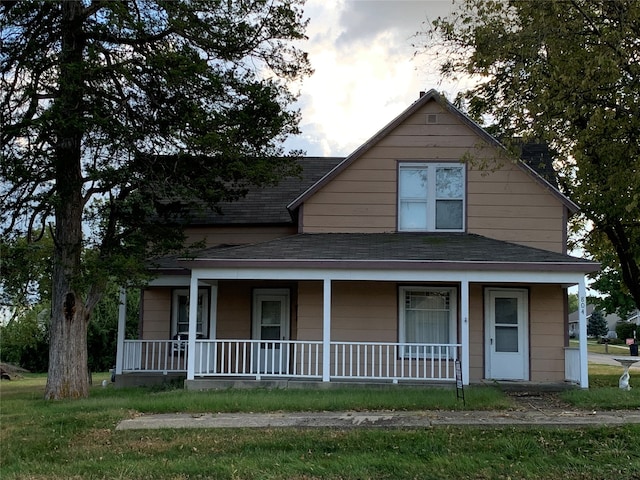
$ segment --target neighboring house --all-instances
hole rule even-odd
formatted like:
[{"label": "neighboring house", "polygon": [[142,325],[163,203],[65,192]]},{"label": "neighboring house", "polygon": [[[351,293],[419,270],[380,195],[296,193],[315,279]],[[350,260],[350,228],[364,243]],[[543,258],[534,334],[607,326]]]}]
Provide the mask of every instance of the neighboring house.
[{"label": "neighboring house", "polygon": [[[203,241],[209,246],[191,258],[166,258],[158,262],[156,277],[142,293],[139,339],[124,339],[124,312],[120,316],[116,384],[128,384],[173,374],[186,376],[186,388],[206,388],[223,380],[290,381],[455,382],[454,362],[459,359],[464,384],[488,379],[539,382],[574,381],[588,387],[586,341],[577,349],[567,349],[567,287],[578,284],[583,304],[585,299],[585,275],[598,269],[598,263],[566,255],[567,220],[578,208],[538,172],[542,153],[532,149],[527,162],[511,159],[502,145],[436,92],[429,91],[347,158],[302,158],[303,178],[285,178],[278,187],[253,191],[242,201],[222,206],[222,213],[199,218],[187,231],[191,241]],[[586,312],[581,312],[581,326],[586,329]]]},{"label": "neighboring house", "polygon": [[[576,311],[569,314],[568,320],[569,332],[569,338],[579,338],[579,313],[580,312]],[[616,314],[610,314],[604,316],[607,323],[607,327],[609,332],[616,332],[616,324],[621,321],[620,317]],[[588,303],[586,312],[587,314],[587,323],[591,315],[595,309],[595,305]]]}]

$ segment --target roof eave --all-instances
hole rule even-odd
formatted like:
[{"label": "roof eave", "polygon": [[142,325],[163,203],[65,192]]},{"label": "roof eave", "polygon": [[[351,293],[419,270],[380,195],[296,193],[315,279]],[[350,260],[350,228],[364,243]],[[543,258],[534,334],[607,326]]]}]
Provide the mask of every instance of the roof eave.
[{"label": "roof eave", "polygon": [[283,259],[190,259],[179,262],[187,269],[222,268],[248,268],[267,269],[271,268],[310,269],[334,269],[345,270],[349,269],[372,270],[395,270],[474,271],[503,271],[526,272],[567,272],[588,274],[600,270],[600,264],[593,262],[507,262],[475,261],[407,260],[356,260],[310,259],[299,260]]}]

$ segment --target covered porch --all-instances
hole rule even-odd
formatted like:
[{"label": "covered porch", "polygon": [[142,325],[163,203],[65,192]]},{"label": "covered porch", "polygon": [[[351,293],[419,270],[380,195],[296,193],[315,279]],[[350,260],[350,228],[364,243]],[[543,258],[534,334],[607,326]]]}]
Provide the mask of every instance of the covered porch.
[{"label": "covered porch", "polygon": [[[393,237],[394,251],[385,250],[383,260],[370,250],[364,253],[368,261],[341,250],[340,243],[332,242],[332,258],[282,258],[287,249],[280,244],[260,256],[256,246],[239,247],[228,251],[206,252],[196,259],[180,261],[182,268],[188,269],[189,276],[159,278],[156,283],[184,287],[188,294],[188,326],[180,335],[162,339],[124,339],[124,310],[120,316],[116,376],[143,374],[183,374],[189,386],[208,379],[248,379],[256,381],[275,379],[304,380],[323,383],[344,381],[444,383],[455,382],[457,360],[464,385],[476,380],[511,378],[499,365],[522,362],[513,379],[536,382],[547,365],[554,362],[556,380],[577,383],[583,388],[588,388],[586,340],[586,296],[585,273],[594,269],[593,262],[500,242],[492,249],[482,246],[495,257],[492,261],[474,258],[464,259],[474,250],[467,248],[453,253],[451,241],[446,252],[438,241],[439,256],[456,257],[457,261],[435,258],[427,252],[414,253],[398,244],[398,237]],[[242,335],[222,335],[220,304],[227,296],[224,288],[230,281],[254,285],[254,299],[260,297],[272,306],[279,296],[293,297],[298,317],[294,328],[287,332],[291,324],[276,333],[269,324],[260,325],[254,301],[253,326]],[[422,291],[448,292],[451,305],[452,330],[438,337],[447,341],[425,341],[404,333],[402,304],[408,294]],[[578,285],[580,308],[579,323],[582,335],[579,349],[565,349],[566,319],[557,311],[549,321],[538,307],[550,291],[559,298],[558,292],[572,285]],[[512,325],[488,320],[496,315],[487,305],[505,295],[522,313],[525,322]],[[210,326],[207,338],[201,338],[198,322],[198,294],[204,287],[210,291]],[[545,343],[544,329],[552,324],[556,336],[553,347]],[[457,236],[464,239],[466,247],[488,242],[481,237]],[[500,353],[496,345],[513,337],[513,346]],[[326,243],[322,235],[307,235],[305,241]],[[389,291],[385,308],[375,302]],[[308,244],[298,252],[313,252],[313,245]],[[385,235],[374,246],[390,240]],[[350,317],[360,317],[358,322],[349,323]],[[402,235],[403,239],[415,240],[413,236]],[[282,289],[283,282],[293,288]],[[509,261],[499,258],[509,255]]]}]

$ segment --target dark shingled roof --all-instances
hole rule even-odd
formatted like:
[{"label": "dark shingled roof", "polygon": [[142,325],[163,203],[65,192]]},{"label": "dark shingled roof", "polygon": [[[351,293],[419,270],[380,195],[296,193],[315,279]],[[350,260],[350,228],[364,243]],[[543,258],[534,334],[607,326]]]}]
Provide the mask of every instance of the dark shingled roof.
[{"label": "dark shingled roof", "polygon": [[221,211],[198,214],[190,221],[190,225],[231,225],[290,224],[295,223],[288,210],[287,205],[315,183],[340,162],[344,158],[332,157],[303,157],[299,161],[303,171],[300,176],[282,178],[277,185],[268,187],[251,190],[245,197],[233,202],[225,202],[218,205]]},{"label": "dark shingled roof", "polygon": [[183,267],[192,268],[229,264],[270,265],[304,266],[308,264],[315,266],[340,266],[369,263],[380,269],[387,265],[397,268],[401,262],[408,268],[420,264],[422,269],[439,263],[439,268],[460,269],[473,269],[500,269],[501,265],[511,268],[519,264],[528,269],[549,271],[556,270],[583,272],[597,271],[598,263],[562,254],[492,239],[473,234],[455,233],[329,233],[324,234],[299,234],[256,244],[225,248],[210,248],[197,253],[194,259],[178,261]]}]

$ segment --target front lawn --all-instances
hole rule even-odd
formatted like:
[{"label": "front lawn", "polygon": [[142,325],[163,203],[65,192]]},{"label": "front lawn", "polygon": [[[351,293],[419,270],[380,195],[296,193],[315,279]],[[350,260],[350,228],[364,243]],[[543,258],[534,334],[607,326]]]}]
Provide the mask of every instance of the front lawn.
[{"label": "front lawn", "polygon": [[[0,383],[0,479],[185,479],[189,478],[266,479],[456,478],[607,479],[632,478],[640,471],[639,426],[568,429],[513,427],[502,428],[450,427],[387,430],[383,429],[203,429],[193,430],[115,431],[118,421],[143,413],[240,411],[337,410],[464,408],[455,398],[455,390],[395,388],[380,390],[231,390],[212,392],[189,392],[182,390],[116,389],[94,386],[88,399],[73,401],[47,402],[42,399],[45,377],[29,375],[26,379]],[[467,409],[510,408],[512,401],[497,389],[486,387],[466,388]],[[610,389],[614,374],[605,373],[591,378],[592,385],[603,384],[582,395],[592,395],[591,402],[612,402],[597,393]],[[632,401],[640,408],[639,388],[630,392]],[[94,375],[94,383],[98,384],[106,375]]]}]

